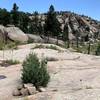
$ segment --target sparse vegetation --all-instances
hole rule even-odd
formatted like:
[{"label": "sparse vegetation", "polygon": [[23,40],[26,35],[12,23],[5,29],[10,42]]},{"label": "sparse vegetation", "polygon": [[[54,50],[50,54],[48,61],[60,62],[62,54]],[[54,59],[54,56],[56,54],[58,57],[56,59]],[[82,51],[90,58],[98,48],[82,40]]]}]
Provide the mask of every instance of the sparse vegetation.
[{"label": "sparse vegetation", "polygon": [[15,42],[16,43],[12,42],[9,42],[6,44],[2,42],[0,42],[0,50],[4,50],[11,49],[17,49],[17,45],[19,45]]},{"label": "sparse vegetation", "polygon": [[95,53],[96,55],[100,55],[100,44],[99,42],[96,50]]},{"label": "sparse vegetation", "polygon": [[36,54],[29,54],[29,55],[23,63],[22,76],[22,81],[25,83],[32,83],[37,89],[39,86],[43,86],[43,87],[47,86],[48,82],[49,82],[50,77],[47,71],[47,68],[46,64],[47,66],[47,61],[44,59],[43,58],[40,62]]},{"label": "sparse vegetation", "polygon": [[55,47],[57,46],[49,45],[51,46],[47,45],[43,45],[42,44],[38,45],[34,45],[36,46],[31,49],[43,48],[56,50],[60,51],[59,48]]},{"label": "sparse vegetation", "polygon": [[41,45],[37,45],[36,43],[35,47],[34,47],[31,49],[43,48],[46,46],[39,44]]},{"label": "sparse vegetation", "polygon": [[58,61],[58,59],[53,57],[46,57],[46,60],[49,61]]},{"label": "sparse vegetation", "polygon": [[[71,45],[69,46],[77,52],[81,53],[88,54],[88,53],[94,55],[99,55],[100,51],[99,50],[100,46],[99,48],[99,42],[96,42],[89,45],[88,43],[82,43],[84,44],[79,43],[78,45],[78,49],[77,46],[74,42],[73,45]],[[64,48],[67,48],[67,42],[64,46]],[[89,46],[90,46],[90,47],[89,48]],[[97,51],[97,49],[98,49],[98,50]]]},{"label": "sparse vegetation", "polygon": [[9,43],[5,46],[9,49],[17,49],[17,44],[13,42]]},{"label": "sparse vegetation", "polygon": [[90,86],[86,86],[86,89],[92,89],[94,88]]},{"label": "sparse vegetation", "polygon": [[0,50],[3,50],[4,46],[4,43],[0,41]]},{"label": "sparse vegetation", "polygon": [[8,60],[4,60],[3,63],[11,65],[15,65],[21,63],[17,60],[13,60],[12,59]]},{"label": "sparse vegetation", "polygon": [[56,46],[50,45],[51,46],[46,46],[47,49],[59,50]]}]

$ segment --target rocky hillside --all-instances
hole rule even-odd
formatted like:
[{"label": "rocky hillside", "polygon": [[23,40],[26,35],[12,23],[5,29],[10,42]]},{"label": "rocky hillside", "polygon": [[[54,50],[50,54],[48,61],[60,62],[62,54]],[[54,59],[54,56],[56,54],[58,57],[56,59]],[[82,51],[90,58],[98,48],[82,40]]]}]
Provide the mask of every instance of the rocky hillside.
[{"label": "rocky hillside", "polygon": [[[69,31],[70,35],[69,33],[70,37],[68,38],[73,39],[74,39],[75,33],[75,32],[79,32],[81,34],[78,34],[82,37],[86,37],[89,33],[90,38],[98,38],[98,35],[100,38],[100,32],[99,34],[100,28],[100,22],[89,17],[88,16],[80,15],[73,13],[69,12],[65,11],[67,12],[57,12],[57,18],[61,24],[61,26],[62,32],[63,32],[65,24],[69,25],[68,26]],[[45,25],[45,21],[47,14],[40,14],[38,17],[40,20],[43,26],[44,23]],[[30,18],[32,18],[35,16],[30,16]]]},{"label": "rocky hillside", "polygon": [[[62,32],[63,34],[64,28],[64,26],[67,25],[69,34],[69,37],[70,41],[76,40],[76,37],[78,37],[81,42],[89,41],[90,38],[94,44],[94,41],[100,40],[100,22],[91,18],[87,16],[75,14],[76,13],[66,12],[56,12],[57,14],[57,18],[61,25]],[[1,38],[0,40],[5,40],[7,36],[8,38],[9,39],[15,41],[15,40],[21,42],[25,42],[29,40],[30,39],[34,42],[45,42],[48,40],[44,37],[38,36],[34,36],[30,34],[26,34],[19,28],[15,27],[11,25],[5,27],[1,25],[0,26],[0,38]],[[41,21],[41,25],[44,25],[45,23],[45,21],[47,17],[47,13],[45,14],[39,14],[38,17],[40,23]],[[34,18],[34,15],[28,15],[30,19]],[[61,33],[61,37],[58,39],[62,39],[62,35]],[[57,41],[55,39],[55,41],[53,43]]]}]

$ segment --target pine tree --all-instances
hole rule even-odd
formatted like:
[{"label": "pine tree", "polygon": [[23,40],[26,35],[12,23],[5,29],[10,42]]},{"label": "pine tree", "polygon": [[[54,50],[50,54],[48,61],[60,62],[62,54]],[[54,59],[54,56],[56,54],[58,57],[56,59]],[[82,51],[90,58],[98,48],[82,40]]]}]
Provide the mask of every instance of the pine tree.
[{"label": "pine tree", "polygon": [[46,87],[48,83],[50,78],[49,74],[47,70],[47,65],[46,67],[47,63],[45,59],[42,59],[40,62],[36,54],[29,54],[29,55],[23,63],[22,75],[22,79],[23,83],[31,83],[37,88],[40,86]]},{"label": "pine tree", "polygon": [[53,5],[51,5],[47,14],[47,19],[45,20],[45,24],[44,29],[46,34],[44,35],[48,36],[48,40],[49,38],[49,36],[56,36],[58,40],[58,37],[61,31],[60,24],[56,17],[57,17],[55,10]]},{"label": "pine tree", "polygon": [[28,28],[30,21],[29,17],[26,13],[22,12],[19,12],[19,25],[20,29],[26,33],[28,33]]},{"label": "pine tree", "polygon": [[68,24],[66,23],[64,27],[63,38],[64,41],[67,41],[68,45],[67,46],[69,49],[69,43],[70,45],[69,38],[69,33]]},{"label": "pine tree", "polygon": [[80,35],[78,30],[74,30],[73,33],[76,37],[76,45],[78,49],[79,47],[79,37]]},{"label": "pine tree", "polygon": [[30,24],[30,29],[29,29],[31,34],[38,34],[39,32],[38,28],[39,26],[39,21],[38,17],[39,15],[37,11],[35,11],[33,15],[33,17]]},{"label": "pine tree", "polygon": [[4,25],[5,26],[10,23],[10,13],[5,9],[0,9],[0,24]]},{"label": "pine tree", "polygon": [[12,20],[12,24],[15,24],[13,25],[18,26],[19,22],[19,14],[18,10],[19,8],[15,2],[13,5],[13,7],[11,13]]}]

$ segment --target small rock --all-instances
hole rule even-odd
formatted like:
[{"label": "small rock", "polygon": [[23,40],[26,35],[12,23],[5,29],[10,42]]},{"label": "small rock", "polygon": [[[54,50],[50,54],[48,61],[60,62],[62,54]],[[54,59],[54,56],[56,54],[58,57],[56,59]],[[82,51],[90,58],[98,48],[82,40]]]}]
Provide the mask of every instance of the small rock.
[{"label": "small rock", "polygon": [[22,84],[18,86],[17,89],[20,90],[24,87],[23,84]]},{"label": "small rock", "polygon": [[33,84],[29,83],[25,84],[24,83],[24,88],[31,87],[33,87]]},{"label": "small rock", "polygon": [[13,92],[13,96],[20,96],[21,94],[21,92],[17,89],[16,88]]},{"label": "small rock", "polygon": [[45,92],[47,90],[45,88],[41,87],[39,87],[39,91],[41,92]]},{"label": "small rock", "polygon": [[28,89],[26,88],[22,88],[20,91],[23,96],[25,96],[29,95]]},{"label": "small rock", "polygon": [[33,85],[33,87],[27,87],[28,90],[30,95],[36,94],[36,89]]},{"label": "small rock", "polygon": [[27,88],[29,92],[30,96],[31,95],[36,93],[36,88],[32,85],[34,84],[29,83],[28,84],[24,84],[24,88]]}]

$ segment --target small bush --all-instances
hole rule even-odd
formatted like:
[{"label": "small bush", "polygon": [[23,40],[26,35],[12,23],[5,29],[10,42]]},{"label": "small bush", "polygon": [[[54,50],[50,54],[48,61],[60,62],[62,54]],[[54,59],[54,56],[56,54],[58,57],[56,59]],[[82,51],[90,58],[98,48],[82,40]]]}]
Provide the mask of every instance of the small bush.
[{"label": "small bush", "polygon": [[43,45],[39,44],[41,45],[34,45],[36,46],[31,49],[43,48],[46,49],[44,48],[48,49],[59,50],[60,51],[57,47],[52,45],[48,46]]},{"label": "small bush", "polygon": [[12,42],[10,43],[9,43],[6,45],[7,49],[17,49],[17,44],[13,42]]},{"label": "small bush", "polygon": [[4,43],[0,41],[0,50],[3,50],[4,46]]},{"label": "small bush", "polygon": [[32,49],[42,48],[46,48],[44,46],[40,44],[41,45],[37,45]]},{"label": "small bush", "polygon": [[19,64],[20,62],[19,61],[10,59],[11,60],[7,60],[3,61],[3,63],[11,65]]},{"label": "small bush", "polygon": [[11,49],[17,49],[17,44],[14,42],[9,42],[6,44],[2,42],[0,42],[0,50],[4,50]]},{"label": "small bush", "polygon": [[47,49],[59,50],[56,46],[50,45],[51,46],[46,46]]},{"label": "small bush", "polygon": [[23,63],[22,76],[22,81],[25,83],[32,83],[37,89],[40,85],[41,86],[45,87],[49,81],[50,77],[47,71],[47,65],[46,67],[47,63],[45,59],[44,59],[41,61],[39,61],[38,56],[37,58],[36,54],[29,54],[29,55]]}]

